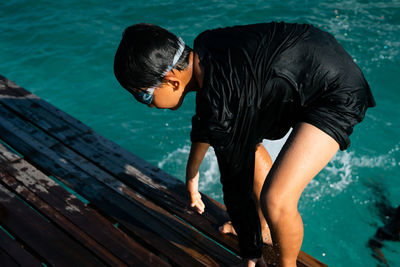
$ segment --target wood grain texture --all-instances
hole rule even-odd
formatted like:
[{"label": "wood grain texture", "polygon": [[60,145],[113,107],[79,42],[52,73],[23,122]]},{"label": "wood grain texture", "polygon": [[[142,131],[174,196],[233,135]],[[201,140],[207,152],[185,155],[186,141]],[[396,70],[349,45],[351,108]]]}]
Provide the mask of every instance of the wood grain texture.
[{"label": "wood grain texture", "polygon": [[[2,230],[0,230],[0,243],[1,253],[6,254],[13,259],[13,262],[10,262],[10,266],[14,266],[12,264],[14,261],[16,265],[23,266],[42,267],[41,260],[36,257],[26,250],[22,244],[17,241],[13,239],[6,233]],[[5,267],[9,265],[4,264]],[[0,260],[1,263],[3,264],[2,260]]]},{"label": "wood grain texture", "polygon": [[41,257],[45,258],[48,263],[52,265],[65,266],[71,266],[75,263],[79,262],[86,266],[106,266],[103,262],[98,259],[79,243],[72,239],[62,231],[27,205],[14,194],[0,183],[0,205],[7,215],[0,217],[0,224],[7,229],[12,235],[17,236],[27,244],[31,249],[36,251]]},{"label": "wood grain texture", "polygon": [[[122,222],[121,228],[131,235],[144,240],[154,238],[158,240],[155,235],[166,234],[162,231],[155,233],[150,232],[138,234],[138,225],[132,225],[134,213],[125,211],[134,200],[139,211],[139,206],[146,207],[146,212],[154,217],[159,216],[169,224],[176,225],[176,232],[180,227],[177,221],[186,226],[181,219],[211,238],[234,252],[238,252],[237,237],[219,234],[218,227],[228,219],[224,205],[203,194],[203,199],[206,205],[206,212],[201,216],[188,206],[185,186],[182,182],[124,149],[115,143],[99,135],[86,125],[0,75],[0,102],[4,107],[0,111],[0,132],[5,131],[1,137],[11,144],[33,164],[38,167],[48,175],[55,175],[72,188],[90,200],[90,204],[110,220]],[[298,258],[298,266],[327,266],[302,251]],[[101,199],[112,191],[129,198],[128,202],[122,201],[119,206],[119,196],[115,199]],[[198,263],[203,264],[210,260],[206,257],[216,258],[223,257],[219,252],[199,259]],[[93,176],[99,181],[86,184]],[[13,135],[15,131],[22,132],[19,136]],[[264,255],[268,255],[268,249],[264,249]],[[166,249],[163,253],[167,254],[172,252]],[[26,138],[30,139],[29,143],[23,142]],[[173,242],[178,248],[182,245]],[[146,220],[150,218],[143,215]],[[196,246],[202,246],[199,242]],[[139,200],[144,198],[145,202]],[[134,223],[140,224],[138,220]]]},{"label": "wood grain texture", "polygon": [[5,148],[0,143],[0,178],[8,187],[13,189],[24,200],[41,212],[66,231],[77,240],[110,265],[117,266],[131,265],[152,266],[170,266],[166,262],[162,260],[132,239],[105,218],[82,202],[73,195],[24,160],[23,159],[8,161],[1,155]]},{"label": "wood grain texture", "polygon": [[[28,134],[35,131],[35,127],[0,106],[0,137],[24,155],[26,159],[38,166],[47,173],[55,176],[89,200],[98,209],[115,218],[126,231],[138,237],[149,246],[152,246],[155,251],[161,250],[163,255],[172,261],[184,265],[189,264],[195,265],[217,266],[221,264],[231,264],[238,261],[237,257],[228,252],[187,225],[161,208],[153,204],[101,169],[65,146],[50,139],[38,130],[34,137]],[[50,148],[46,145],[46,141],[54,145]]]}]

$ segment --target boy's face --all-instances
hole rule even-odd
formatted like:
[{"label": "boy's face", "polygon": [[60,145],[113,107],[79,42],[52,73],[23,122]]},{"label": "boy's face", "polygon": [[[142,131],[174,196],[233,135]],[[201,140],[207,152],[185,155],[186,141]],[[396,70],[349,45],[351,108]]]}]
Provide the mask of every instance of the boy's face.
[{"label": "boy's face", "polygon": [[153,95],[153,99],[152,103],[147,106],[151,107],[155,107],[159,109],[167,109],[176,110],[182,105],[185,94],[186,96],[185,87],[180,81],[176,80],[169,80],[165,83],[163,83],[159,86],[155,88]]},{"label": "boy's face", "polygon": [[156,107],[160,109],[169,108],[167,109],[175,110],[179,108],[182,104],[185,96],[191,89],[189,84],[192,79],[193,69],[192,71],[193,56],[193,52],[189,57],[189,63],[187,68],[181,71],[175,69],[167,73],[164,79],[164,82],[160,86],[156,87],[153,93],[153,99],[152,103],[147,106],[151,107]]},{"label": "boy's face", "polygon": [[176,69],[169,71],[165,76],[163,81],[160,85],[156,87],[146,88],[141,88],[135,91],[132,91],[127,88],[124,88],[129,92],[136,98],[136,100],[150,107],[155,107],[159,109],[167,109],[176,110],[182,105],[184,98],[189,91],[198,90],[195,88],[193,88],[193,82],[192,78],[193,72],[193,51],[189,56],[189,62],[188,67],[180,71]]}]

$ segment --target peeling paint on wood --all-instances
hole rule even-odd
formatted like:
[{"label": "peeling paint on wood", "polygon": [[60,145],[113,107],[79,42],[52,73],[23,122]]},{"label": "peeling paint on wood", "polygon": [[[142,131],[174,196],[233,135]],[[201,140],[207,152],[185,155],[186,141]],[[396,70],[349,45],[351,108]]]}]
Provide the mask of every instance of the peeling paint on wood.
[{"label": "peeling paint on wood", "polygon": [[[87,248],[109,265],[150,266],[166,266],[170,263],[177,266],[223,266],[239,263],[239,258],[213,242],[216,241],[233,251],[238,251],[237,239],[220,234],[217,227],[228,219],[223,205],[203,194],[203,198],[208,210],[202,215],[197,214],[188,205],[185,185],[179,180],[96,133],[89,127],[9,80],[0,75],[0,138],[23,155],[23,159],[0,143],[0,180],[28,202],[35,203],[37,209],[62,227],[67,227],[62,231],[68,231]],[[90,201],[90,205],[86,205],[47,176],[52,175]],[[301,251],[297,266],[325,266]],[[0,206],[0,212],[7,215],[8,210],[2,207],[9,204],[10,191],[0,185],[0,200],[4,205]],[[215,241],[210,241],[197,231],[203,232]],[[113,227],[116,222],[120,227]]]}]

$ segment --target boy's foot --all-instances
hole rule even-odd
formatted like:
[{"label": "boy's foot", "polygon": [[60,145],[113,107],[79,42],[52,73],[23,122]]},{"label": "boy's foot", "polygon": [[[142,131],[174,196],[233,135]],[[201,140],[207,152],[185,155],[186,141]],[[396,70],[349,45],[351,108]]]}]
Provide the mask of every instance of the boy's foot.
[{"label": "boy's foot", "polygon": [[224,234],[230,234],[237,235],[237,234],[231,222],[232,221],[229,221],[227,222],[221,226],[219,227],[219,231]]},{"label": "boy's foot", "polygon": [[[219,227],[219,231],[224,234],[230,234],[237,235],[237,234],[231,222],[231,221],[226,222],[226,223]],[[262,231],[263,241],[265,244],[272,245],[272,240],[269,228],[267,225],[266,227],[262,228]]]}]

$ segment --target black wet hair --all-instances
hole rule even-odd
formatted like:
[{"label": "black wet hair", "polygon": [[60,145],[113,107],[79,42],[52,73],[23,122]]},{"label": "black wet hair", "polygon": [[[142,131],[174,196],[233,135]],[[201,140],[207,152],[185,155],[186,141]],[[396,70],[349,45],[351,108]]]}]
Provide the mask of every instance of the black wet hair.
[{"label": "black wet hair", "polygon": [[[139,23],[128,27],[124,30],[123,35],[114,59],[114,73],[121,86],[128,90],[143,89],[157,85],[163,82],[162,74],[172,62],[175,54],[179,48],[180,43],[177,36],[165,29],[153,24],[145,23]],[[189,55],[192,50],[189,46],[185,45],[185,49],[174,68],[180,71],[188,67],[189,61]]]}]

